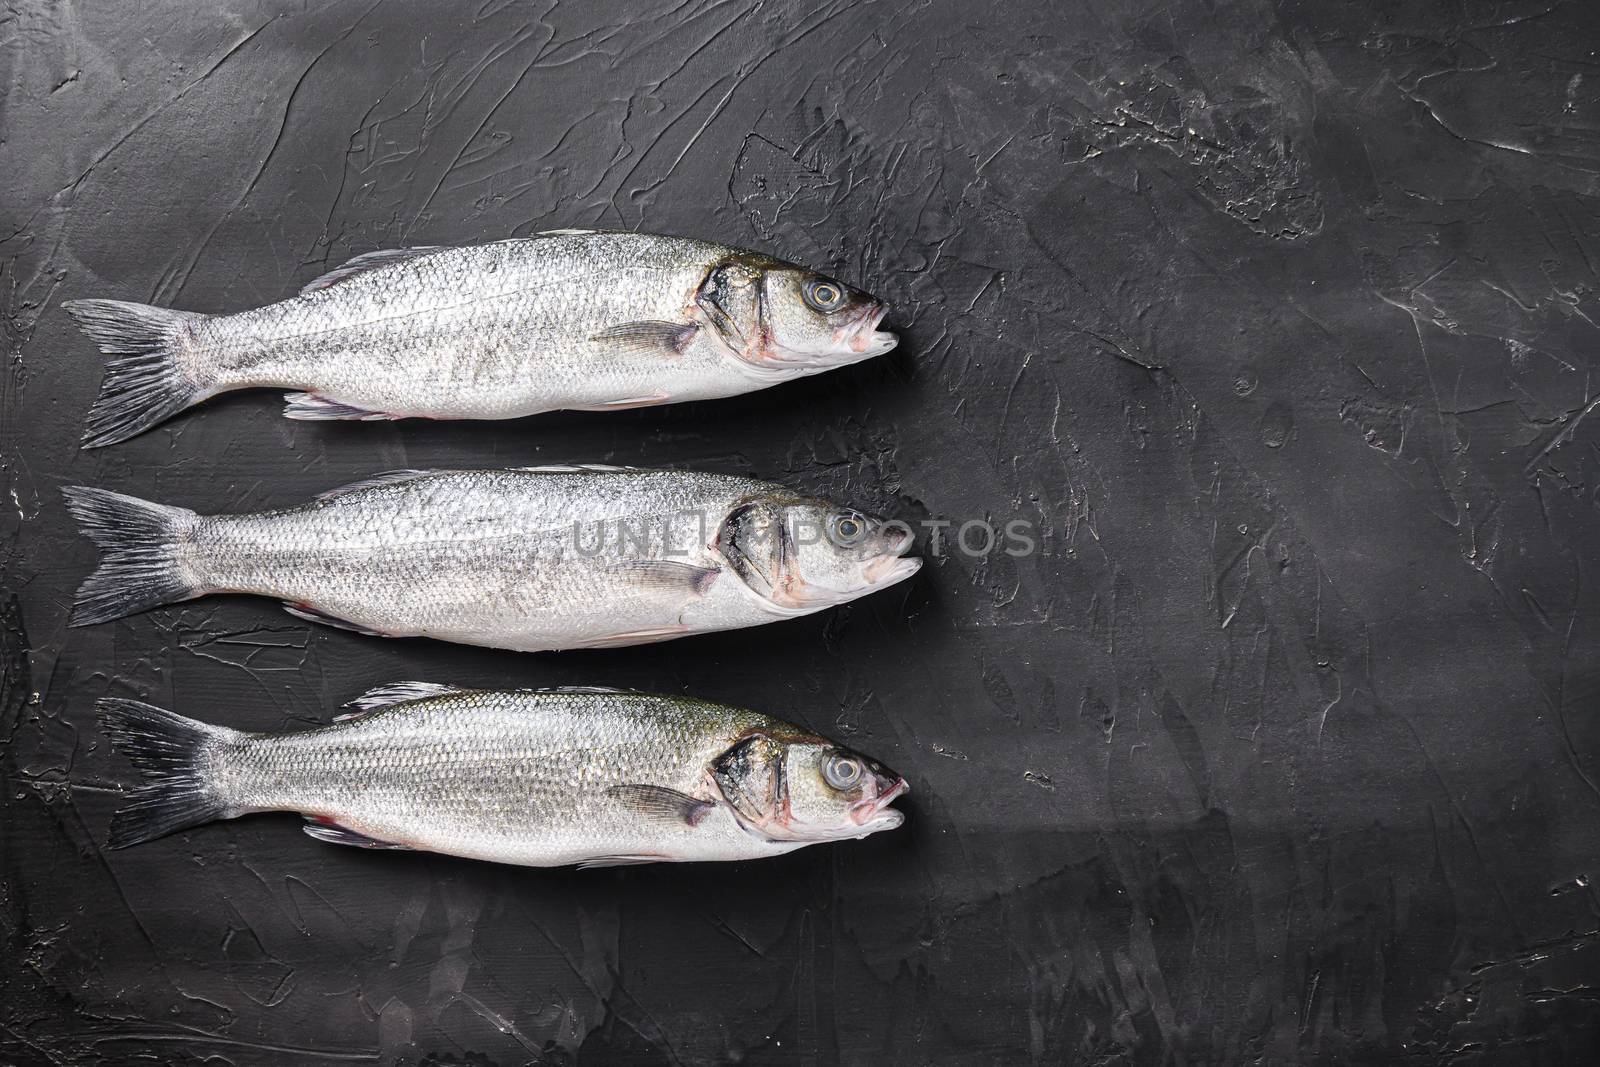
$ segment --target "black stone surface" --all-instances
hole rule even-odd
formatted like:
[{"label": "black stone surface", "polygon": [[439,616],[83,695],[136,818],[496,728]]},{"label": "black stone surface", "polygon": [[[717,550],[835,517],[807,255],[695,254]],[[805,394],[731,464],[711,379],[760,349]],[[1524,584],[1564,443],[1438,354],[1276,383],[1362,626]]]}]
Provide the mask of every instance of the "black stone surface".
[{"label": "black stone surface", "polygon": [[[1600,13],[1592,3],[916,2],[59,3],[19,0],[0,13],[1,566],[4,574],[0,928],[0,1061],[9,1064],[431,1064],[1594,1063],[1600,1038],[1600,332]],[[265,601],[218,597],[87,630],[65,627],[70,594],[96,557],[63,513],[58,486],[85,482],[211,511],[268,507],[387,468],[563,461],[680,465],[758,474],[912,520],[1025,519],[1045,531],[1033,556],[939,557],[910,585],[818,618],[654,647],[539,657],[371,638],[301,624]],[[272,393],[233,394],[109,451],[76,446],[104,362],[59,308],[68,297],[107,296],[222,312],[273,301],[354,254],[393,245],[468,242],[570,225],[646,229],[721,239],[836,271],[894,301],[903,347],[889,358],[738,400],[612,415],[557,414],[509,424],[324,425],[286,422]],[[368,686],[407,677],[490,685],[612,684],[746,703],[838,736],[906,773],[915,787],[903,831],[762,863],[553,873],[317,845],[291,816],[257,816],[112,854],[101,843],[129,765],[109,751],[90,710],[100,695],[131,695],[246,729],[314,724]]]}]

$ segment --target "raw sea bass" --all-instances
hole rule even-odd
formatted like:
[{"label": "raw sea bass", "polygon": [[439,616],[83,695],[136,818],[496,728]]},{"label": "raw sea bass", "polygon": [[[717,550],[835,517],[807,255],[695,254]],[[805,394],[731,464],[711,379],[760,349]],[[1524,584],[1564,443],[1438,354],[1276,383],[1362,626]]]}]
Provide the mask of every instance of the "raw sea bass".
[{"label": "raw sea bass", "polygon": [[736,395],[881,355],[896,345],[896,336],[876,329],[888,306],[831,278],[755,253],[701,241],[648,234],[564,230],[477,246],[411,248],[368,253],[309,283],[297,297],[254,310],[214,316],[109,300],[74,300],[63,305],[112,360],[83,435],[86,448],[116,444],[217,393],[252,387],[291,388],[285,414],[292,419],[506,419],[558,409],[610,410]]},{"label": "raw sea bass", "polygon": [[105,699],[98,705],[108,735],[149,778],[113,818],[109,844],[116,849],[217,819],[279,809],[307,816],[306,832],[319,840],[364,847],[426,850],[482,860],[534,866],[599,866],[666,861],[746,860],[785,853],[808,844],[859,837],[900,826],[904,816],[888,806],[908,788],[905,780],[876,762],[762,714],[683,698],[594,689],[501,692],[466,690],[424,683],[402,683],[373,690],[351,705],[359,710],[326,726],[287,734],[246,733],[198,722],[134,700]]},{"label": "raw sea bass", "polygon": [[72,622],[82,626],[219,591],[279,597],[292,614],[380,636],[424,636],[470,644],[527,651],[634,644],[764,623],[815,612],[899,582],[917,571],[921,560],[901,557],[913,541],[909,528],[745,477],[678,471],[589,466],[560,466],[502,470],[397,471],[325,493],[304,506],[257,513],[207,516],[94,488],[65,488],[67,505],[105,557],[79,590]]}]

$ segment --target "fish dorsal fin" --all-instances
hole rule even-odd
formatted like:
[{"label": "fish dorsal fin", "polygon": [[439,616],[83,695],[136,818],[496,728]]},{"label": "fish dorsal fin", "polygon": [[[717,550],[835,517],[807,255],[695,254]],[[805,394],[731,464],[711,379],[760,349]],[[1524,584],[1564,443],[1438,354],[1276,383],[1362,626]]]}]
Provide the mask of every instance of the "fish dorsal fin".
[{"label": "fish dorsal fin", "polygon": [[319,502],[329,501],[357,491],[387,485],[404,483],[436,472],[412,469],[400,469],[377,474],[346,485],[327,490],[314,498]]},{"label": "fish dorsal fin", "polygon": [[597,230],[577,228],[562,228],[536,232],[533,236],[540,237],[584,236],[602,232]]},{"label": "fish dorsal fin", "polygon": [[592,686],[555,686],[534,688],[522,690],[529,693],[552,694],[590,695],[635,695],[637,691],[614,687]]},{"label": "fish dorsal fin", "polygon": [[640,467],[599,464],[553,464],[513,468],[525,473],[556,474],[587,473],[606,473],[637,472],[645,469]]},{"label": "fish dorsal fin", "polygon": [[402,681],[373,688],[343,705],[353,711],[334,717],[335,722],[347,721],[380,709],[409,702],[468,691],[460,687],[450,685],[417,681]]},{"label": "fish dorsal fin", "polygon": [[300,295],[308,295],[329,288],[364,272],[407,260],[446,250],[446,246],[418,246],[409,248],[378,250],[358,255],[335,269],[313,279],[301,289]]}]

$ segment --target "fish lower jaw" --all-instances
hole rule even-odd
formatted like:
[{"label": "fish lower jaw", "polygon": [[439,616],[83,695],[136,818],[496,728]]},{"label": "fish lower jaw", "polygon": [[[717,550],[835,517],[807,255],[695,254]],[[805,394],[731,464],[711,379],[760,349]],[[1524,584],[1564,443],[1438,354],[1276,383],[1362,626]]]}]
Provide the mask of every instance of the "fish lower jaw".
[{"label": "fish lower jaw", "polygon": [[865,575],[871,590],[881,589],[909,578],[919,571],[923,562],[920,557],[891,557],[876,561],[867,568]]},{"label": "fish lower jaw", "polygon": [[775,600],[751,590],[751,594],[759,599],[765,611],[784,618],[802,616],[845,604],[883,589],[909,578],[920,570],[923,560],[919,557],[885,557],[868,566],[862,575],[863,583],[845,590],[811,588],[803,593],[791,589],[782,600]]},{"label": "fish lower jaw", "polygon": [[898,346],[899,339],[896,334],[886,331],[862,332],[853,338],[850,345],[851,351],[863,359],[884,355]]},{"label": "fish lower jaw", "polygon": [[885,354],[898,346],[898,335],[881,331],[872,331],[840,342],[834,347],[818,352],[769,351],[754,359],[741,354],[735,356],[741,372],[749,377],[765,381],[772,381],[809,376],[849,366]]},{"label": "fish lower jaw", "polygon": [[858,825],[852,825],[835,833],[815,839],[819,842],[826,841],[839,841],[862,840],[877,833],[897,829],[905,823],[905,814],[893,808],[882,808],[871,817]]},{"label": "fish lower jaw", "polygon": [[896,829],[905,823],[905,814],[895,809],[883,809],[863,826],[861,833],[857,834],[855,839],[859,840],[877,832]]}]

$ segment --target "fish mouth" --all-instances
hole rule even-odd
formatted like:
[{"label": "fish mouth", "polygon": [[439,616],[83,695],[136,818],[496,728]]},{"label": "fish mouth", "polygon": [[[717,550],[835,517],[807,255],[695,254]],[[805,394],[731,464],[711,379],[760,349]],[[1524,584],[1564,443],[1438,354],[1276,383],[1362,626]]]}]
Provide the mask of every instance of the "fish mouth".
[{"label": "fish mouth", "polygon": [[781,615],[807,614],[820,608],[844,603],[910,578],[920,570],[923,562],[921,558],[900,556],[914,543],[914,534],[901,523],[901,527],[893,544],[850,575],[846,587],[807,584],[802,575],[795,574],[765,590],[758,589],[748,581],[742,581],[740,587],[760,600],[767,609]]},{"label": "fish mouth", "polygon": [[835,326],[820,346],[801,349],[791,349],[770,338],[753,352],[738,350],[738,357],[754,365],[813,372],[857,363],[889,352],[898,345],[899,337],[894,333],[877,329],[878,325],[891,309],[887,302],[871,299],[862,310]]},{"label": "fish mouth", "polygon": [[848,346],[851,352],[863,358],[870,358],[887,353],[898,345],[898,336],[891,332],[878,330],[877,327],[890,310],[889,305],[882,301],[872,301],[849,329]]},{"label": "fish mouth", "polygon": [[913,544],[915,535],[908,529],[902,529],[895,544],[889,547],[884,554],[867,565],[862,575],[870,587],[877,588],[887,586],[909,578],[919,570],[923,561],[917,557],[907,557],[903,555]]},{"label": "fish mouth", "polygon": [[883,588],[912,577],[921,568],[923,561],[917,557],[887,557],[875,561],[866,568],[865,577],[869,585],[874,588]]},{"label": "fish mouth", "polygon": [[889,806],[899,797],[909,792],[909,783],[901,776],[889,787],[870,800],[859,802],[851,811],[851,818],[862,830],[860,837],[876,832],[898,828],[906,821],[904,813]]}]

